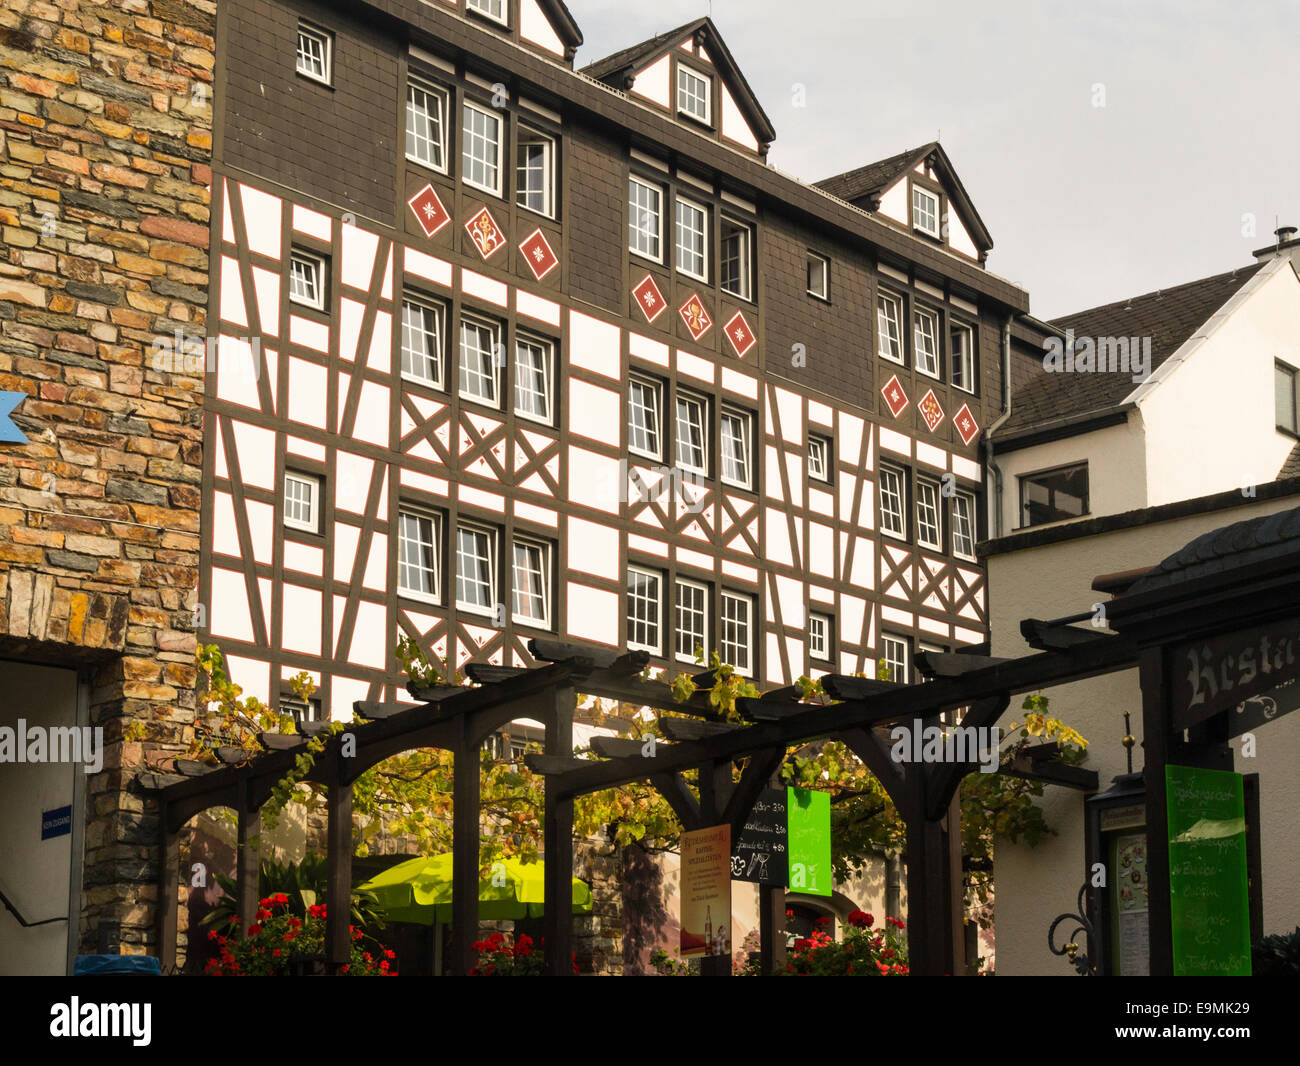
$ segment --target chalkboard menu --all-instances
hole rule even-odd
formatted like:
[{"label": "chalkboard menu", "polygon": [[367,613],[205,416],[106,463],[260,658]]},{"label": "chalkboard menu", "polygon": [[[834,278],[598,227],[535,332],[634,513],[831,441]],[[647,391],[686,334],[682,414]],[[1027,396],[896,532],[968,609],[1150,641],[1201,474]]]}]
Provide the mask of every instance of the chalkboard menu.
[{"label": "chalkboard menu", "polygon": [[1169,843],[1171,916],[1174,971],[1177,976],[1251,975],[1244,793],[1241,774],[1170,765],[1166,767]]},{"label": "chalkboard menu", "polygon": [[786,886],[788,873],[787,794],[785,789],[768,788],[764,790],[756,801],[747,821],[732,850],[731,873],[733,879],[769,885]]}]

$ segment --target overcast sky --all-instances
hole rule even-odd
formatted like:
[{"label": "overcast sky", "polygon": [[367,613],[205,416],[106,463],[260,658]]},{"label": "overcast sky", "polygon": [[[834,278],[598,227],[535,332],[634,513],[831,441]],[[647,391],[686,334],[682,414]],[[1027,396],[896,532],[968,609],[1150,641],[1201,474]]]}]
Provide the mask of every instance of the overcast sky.
[{"label": "overcast sky", "polygon": [[[1255,0],[1251,3],[1013,0],[712,0],[712,17],[778,131],[769,159],[773,165],[808,183],[940,138],[994,240],[988,268],[1030,291],[1032,314],[1047,318],[1223,272],[1254,260],[1250,252],[1272,241],[1276,222],[1300,226],[1300,5],[1290,0]],[[577,55],[580,66],[709,12],[709,0],[567,0],[587,40]],[[806,107],[793,107],[795,84],[806,86]],[[1255,217],[1255,234],[1242,235],[1247,214]]]}]

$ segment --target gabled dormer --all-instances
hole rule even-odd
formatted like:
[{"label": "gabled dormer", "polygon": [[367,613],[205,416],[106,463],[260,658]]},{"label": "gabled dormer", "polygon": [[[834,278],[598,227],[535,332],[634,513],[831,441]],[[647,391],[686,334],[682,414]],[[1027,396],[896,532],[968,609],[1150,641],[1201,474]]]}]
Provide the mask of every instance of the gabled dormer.
[{"label": "gabled dormer", "polygon": [[571,66],[577,49],[584,40],[581,31],[563,0],[441,0],[447,7],[457,10],[469,20],[503,35],[524,47],[541,53]]},{"label": "gabled dormer", "polygon": [[823,190],[898,225],[922,239],[943,245],[952,251],[983,264],[993,242],[943,148],[937,141],[815,183]]},{"label": "gabled dormer", "polygon": [[704,17],[661,35],[615,53],[582,69],[582,73],[661,109],[686,126],[709,137],[764,158],[775,135],[773,127],[710,18]]}]

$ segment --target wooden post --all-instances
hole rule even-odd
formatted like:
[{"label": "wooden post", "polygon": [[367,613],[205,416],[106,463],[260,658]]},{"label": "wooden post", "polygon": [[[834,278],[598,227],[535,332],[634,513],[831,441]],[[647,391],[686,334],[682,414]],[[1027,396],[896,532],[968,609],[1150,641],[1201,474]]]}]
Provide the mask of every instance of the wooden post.
[{"label": "wooden post", "polygon": [[966,942],[964,915],[964,883],[962,863],[960,784],[950,803],[945,820],[945,834],[948,845],[948,879],[951,922],[950,930],[951,958],[951,968],[948,972],[955,976],[967,975]]},{"label": "wooden post", "polygon": [[463,719],[454,755],[453,870],[450,963],[452,976],[465,976],[474,966],[477,959],[472,944],[478,940],[479,869],[480,853],[480,803],[481,799],[479,742],[470,734]]},{"label": "wooden post", "polygon": [[246,781],[242,786],[243,797],[238,814],[237,847],[237,871],[238,915],[240,922],[240,936],[246,936],[250,925],[254,923],[257,907],[260,897],[260,843],[256,847],[249,842],[260,835],[260,810],[252,808],[249,799],[249,787]]},{"label": "wooden post", "polygon": [[760,962],[762,974],[767,975],[783,970],[787,960],[785,906],[785,891],[782,886],[760,885]]},{"label": "wooden post", "polygon": [[[573,798],[557,799],[548,781],[544,803],[544,909],[543,926],[545,974],[556,976],[572,976],[572,885],[574,849],[573,840]],[[575,688],[561,684],[552,690],[552,705],[546,737],[546,754],[571,757],[573,750],[572,720],[576,702]]]},{"label": "wooden post", "polygon": [[951,972],[952,951],[951,947],[952,923],[950,903],[950,871],[946,840],[939,821],[925,818],[925,777],[921,764],[904,766],[903,803],[896,804],[905,821],[907,841],[908,935],[910,971],[917,976],[942,976]]},{"label": "wooden post", "polygon": [[1147,874],[1149,889],[1149,976],[1172,976],[1173,972],[1166,769],[1171,739],[1166,684],[1165,653],[1160,647],[1144,650],[1140,660],[1140,680],[1142,692],[1144,766]]},{"label": "wooden post", "polygon": [[163,802],[160,806],[160,823],[162,827],[162,838],[157,909],[157,948],[160,966],[165,975],[175,969],[177,949],[179,842],[179,832],[170,827],[167,804]]},{"label": "wooden post", "polygon": [[327,967],[331,975],[337,975],[350,958],[351,952],[350,919],[351,911],[352,848],[351,836],[352,818],[352,785],[340,783],[337,778],[328,786],[327,803],[327,879],[326,902],[327,907],[325,948]]}]

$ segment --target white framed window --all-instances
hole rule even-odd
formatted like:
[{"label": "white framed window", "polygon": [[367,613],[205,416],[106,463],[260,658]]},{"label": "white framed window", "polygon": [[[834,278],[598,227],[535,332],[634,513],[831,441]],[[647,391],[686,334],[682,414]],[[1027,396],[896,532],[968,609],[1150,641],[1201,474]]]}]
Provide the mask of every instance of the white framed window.
[{"label": "white framed window", "polygon": [[687,200],[678,198],[675,205],[676,235],[676,264],[679,271],[698,280],[706,280],[708,209]]},{"label": "white framed window", "polygon": [[937,378],[939,374],[938,333],[938,316],[931,312],[917,309],[914,314],[914,344],[916,369],[922,373]]},{"label": "white framed window", "polygon": [[723,408],[720,421],[721,441],[721,477],[724,482],[745,489],[752,489],[751,460],[752,419],[749,414],[731,408]]},{"label": "white framed window", "polygon": [[507,18],[508,13],[507,0],[467,0],[467,9],[491,19],[504,25],[508,25]]},{"label": "white framed window", "polygon": [[721,220],[720,257],[721,286],[724,291],[741,299],[749,301],[753,299],[753,227],[723,215]]},{"label": "white framed window", "polygon": [[882,634],[882,657],[890,671],[890,680],[896,683],[905,684],[909,683],[910,675],[909,662],[910,656],[908,639]]},{"label": "white framed window", "polygon": [[289,528],[314,533],[320,532],[320,505],[321,483],[319,478],[286,471],[284,479],[284,524]]},{"label": "white framed window", "polygon": [[809,294],[824,300],[829,300],[829,285],[830,259],[810,251],[807,254],[807,290]]},{"label": "white framed window", "polygon": [[329,33],[300,23],[297,32],[297,72],[327,85],[331,83],[332,73],[332,39]]},{"label": "white framed window", "polygon": [[1275,422],[1277,428],[1293,435],[1300,435],[1300,423],[1297,418],[1297,412],[1300,407],[1297,403],[1297,381],[1300,375],[1294,368],[1280,361],[1275,361]]},{"label": "white framed window", "polygon": [[290,260],[290,289],[289,294],[291,302],[321,310],[325,308],[325,259],[321,256],[297,249],[292,249]]},{"label": "white framed window", "polygon": [[554,217],[555,163],[555,142],[553,138],[521,124],[518,131],[516,166],[516,201],[522,207],[547,217]]},{"label": "white framed window", "polygon": [[953,554],[971,560],[975,559],[975,539],[976,535],[975,516],[975,497],[971,494],[959,491],[952,496],[952,514],[951,521]]},{"label": "white framed window", "polygon": [[679,64],[677,70],[677,103],[678,111],[705,124],[711,124],[711,80],[703,75],[683,64]]},{"label": "white framed window", "polygon": [[501,140],[502,122],[501,117],[466,101],[463,110],[463,140],[462,177],[465,183],[497,196],[501,196]]},{"label": "white framed window", "polygon": [[974,331],[969,327],[953,323],[950,329],[950,381],[953,387],[969,393],[975,392]]},{"label": "white framed window", "polygon": [[883,358],[898,363],[903,363],[901,332],[902,306],[900,299],[881,291],[877,298],[878,338],[878,354]]},{"label": "white framed window", "polygon": [[881,466],[879,477],[880,511],[880,524],[882,532],[901,539],[906,539],[903,477],[900,471]]},{"label": "white framed window", "polygon": [[484,403],[499,408],[497,361],[497,351],[500,341],[501,324],[468,315],[461,315],[458,379],[459,393],[462,397]]},{"label": "white framed window", "polygon": [[941,510],[939,504],[940,494],[938,484],[923,480],[918,480],[916,501],[917,513],[917,540],[920,545],[936,550],[942,550]]},{"label": "white framed window", "polygon": [[657,262],[662,262],[662,189],[631,176],[629,183],[629,246],[631,251]]},{"label": "white framed window", "polygon": [[675,597],[676,624],[675,653],[678,661],[695,663],[697,649],[703,649],[706,657],[710,648],[708,631],[709,607],[709,586],[687,579],[677,579]]},{"label": "white framed window", "polygon": [[521,417],[548,425],[552,424],[553,364],[554,344],[549,341],[521,334],[516,337],[515,392],[514,406],[515,413]]},{"label": "white framed window", "polygon": [[747,675],[753,673],[753,597],[724,590],[721,595],[721,604],[719,654],[722,661],[731,665],[739,672]]},{"label": "white framed window", "polygon": [[440,521],[436,516],[422,512],[402,510],[399,514],[399,553],[398,584],[401,595],[431,603],[439,603],[441,595],[440,568],[441,553],[439,546]]},{"label": "white framed window", "polygon": [[808,440],[808,471],[810,477],[821,482],[830,483],[832,479],[831,474],[831,449],[830,442],[827,438],[810,434]]},{"label": "white framed window", "polygon": [[291,716],[298,725],[307,722],[314,722],[322,720],[322,708],[320,699],[315,697],[305,700],[294,693],[283,693],[279,696],[278,705],[279,714]]},{"label": "white framed window", "polygon": [[457,529],[456,552],[456,596],[458,608],[476,614],[496,615],[496,533],[488,529],[472,525],[459,525]]},{"label": "white framed window", "polygon": [[443,173],[447,172],[446,125],[449,98],[446,92],[427,83],[413,79],[408,82],[406,112],[406,157]]},{"label": "white framed window", "polygon": [[929,190],[914,183],[912,187],[912,213],[913,227],[928,235],[936,238],[940,237],[939,220],[939,198]]},{"label": "white framed window", "polygon": [[707,427],[707,405],[704,399],[680,392],[675,400],[676,422],[676,463],[682,469],[707,475],[708,436]]},{"label": "white framed window", "polygon": [[403,300],[402,337],[402,376],[407,379],[437,388],[443,388],[442,363],[444,349],[445,305],[407,293]]},{"label": "white framed window", "polygon": [[657,656],[662,652],[662,595],[663,575],[655,571],[629,565],[627,575],[627,596],[626,637],[629,650],[645,650]]},{"label": "white framed window", "polygon": [[629,379],[628,394],[628,451],[653,459],[658,459],[662,456],[660,428],[660,405],[661,389],[658,383],[635,377]]},{"label": "white framed window", "polygon": [[513,545],[513,616],[515,621],[533,627],[547,629],[551,627],[550,603],[551,597],[551,549],[550,544],[525,538],[516,538]]},{"label": "white framed window", "polygon": [[809,654],[811,658],[824,662],[831,660],[831,621],[828,615],[810,612],[809,617]]}]

